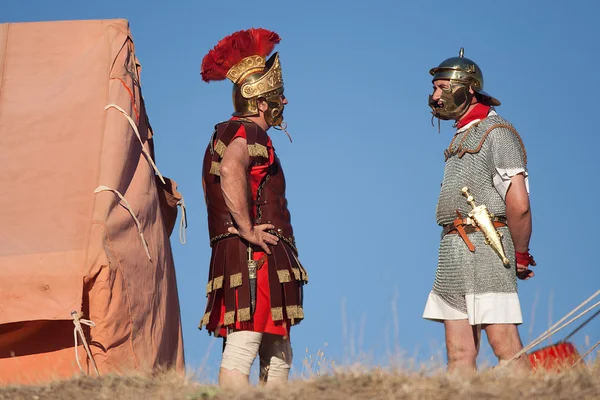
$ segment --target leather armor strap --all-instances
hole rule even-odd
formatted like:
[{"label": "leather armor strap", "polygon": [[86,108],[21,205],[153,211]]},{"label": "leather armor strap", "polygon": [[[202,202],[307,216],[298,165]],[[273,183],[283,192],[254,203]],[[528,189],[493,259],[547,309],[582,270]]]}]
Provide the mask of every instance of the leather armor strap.
[{"label": "leather armor strap", "polygon": [[267,260],[267,255],[265,252],[258,261],[257,259],[257,270],[261,270],[260,269]]},{"label": "leather armor strap", "polygon": [[[448,234],[459,234],[471,252],[475,252],[475,247],[468,237],[468,234],[471,233],[480,231],[480,228],[473,226],[473,222],[471,218],[463,218],[459,211],[457,209],[457,218],[451,223],[443,226],[442,237]],[[507,226],[505,217],[494,217],[492,220],[494,227],[499,228],[497,227]]]}]

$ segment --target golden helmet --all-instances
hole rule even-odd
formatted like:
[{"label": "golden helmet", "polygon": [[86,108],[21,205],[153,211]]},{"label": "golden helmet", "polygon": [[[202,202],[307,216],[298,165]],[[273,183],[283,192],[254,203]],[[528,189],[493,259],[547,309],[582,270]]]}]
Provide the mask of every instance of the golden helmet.
[{"label": "golden helmet", "polygon": [[433,76],[432,81],[441,80],[448,80],[470,86],[472,89],[482,97],[483,103],[493,106],[500,106],[500,101],[493,97],[483,90],[484,86],[484,80],[482,72],[479,66],[473,61],[464,57],[464,48],[461,48],[458,57],[452,57],[443,61],[436,67],[431,69],[429,73]]},{"label": "golden helmet", "polygon": [[240,117],[259,116],[258,99],[264,99],[270,106],[264,116],[270,126],[278,126],[282,124],[283,116],[283,108],[282,97],[284,88],[279,53],[275,53],[268,59],[266,58],[280,41],[280,37],[277,33],[260,28],[253,28],[248,30],[236,32],[223,39],[203,58],[201,70],[203,81],[222,80],[226,78],[233,82],[233,90],[232,97],[234,108],[234,116]]}]

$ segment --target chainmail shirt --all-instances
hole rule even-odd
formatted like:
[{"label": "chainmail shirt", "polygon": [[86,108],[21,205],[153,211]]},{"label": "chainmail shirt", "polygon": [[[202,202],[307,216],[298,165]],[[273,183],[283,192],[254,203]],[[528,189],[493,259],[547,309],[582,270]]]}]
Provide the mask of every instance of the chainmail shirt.
[{"label": "chainmail shirt", "polygon": [[[512,126],[509,122],[493,112],[485,119],[456,134],[449,149],[441,190],[437,205],[436,214],[438,225],[444,225],[454,221],[457,209],[465,218],[471,209],[460,189],[468,185],[477,205],[485,204],[490,212],[497,216],[505,216],[505,201],[494,185],[493,180],[499,169],[526,169],[525,153],[518,136],[509,129],[502,127],[495,128],[484,138],[485,132],[492,126],[498,124]],[[517,293],[514,246],[508,227],[497,228],[503,235],[503,244],[505,252],[510,261],[510,266],[504,266],[492,248],[484,243],[484,235],[480,232],[469,233],[469,238],[475,246],[475,252],[470,252],[460,235],[456,234],[448,234],[443,237],[439,249],[438,266],[432,292],[439,296],[447,305],[463,313],[467,312],[465,298],[466,294]]]}]

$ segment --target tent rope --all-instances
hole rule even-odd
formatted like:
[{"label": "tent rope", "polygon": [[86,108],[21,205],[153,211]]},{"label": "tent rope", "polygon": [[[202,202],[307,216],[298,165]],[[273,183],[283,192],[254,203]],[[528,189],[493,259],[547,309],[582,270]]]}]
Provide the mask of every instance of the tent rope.
[{"label": "tent rope", "polygon": [[507,361],[505,365],[508,365],[536,346],[544,340],[553,335],[581,317],[596,307],[600,305],[600,300],[567,322],[562,325],[558,327],[554,326],[539,337],[530,344],[524,348]]},{"label": "tent rope", "polygon": [[123,203],[123,205],[127,210],[130,214],[134,220],[136,224],[140,238],[149,260],[152,261],[148,245],[144,236],[142,226],[139,220],[134,213],[130,204],[120,192],[114,189],[110,188],[106,186],[100,186],[95,189],[94,193],[99,193],[105,191],[110,191],[116,194],[120,198]]},{"label": "tent rope", "polygon": [[594,349],[600,345],[600,341],[599,341],[596,343],[582,356],[573,364],[573,367],[578,365],[580,363],[590,354],[591,354]]},{"label": "tent rope", "polygon": [[79,345],[78,340],[78,336],[80,337],[83,345],[86,351],[87,355],[91,362],[94,368],[96,375],[100,376],[99,371],[88,344],[83,330],[82,325],[86,325],[92,327],[96,326],[94,322],[86,319],[82,319],[80,314],[76,311],[72,311],[71,315],[73,319],[74,329],[75,358],[79,368],[84,373],[86,373],[81,364],[79,359],[78,348]]},{"label": "tent rope", "polygon": [[179,233],[180,241],[181,244],[185,244],[186,242],[187,217],[187,212],[184,200],[182,195],[182,197],[178,204],[181,207],[182,213],[180,221]]},{"label": "tent rope", "polygon": [[116,109],[123,114],[128,121],[130,125],[135,133],[141,145],[142,151],[145,155],[147,159],[158,176],[163,184],[167,184],[164,179],[158,168],[154,162],[152,158],[145,148],[142,140],[137,126],[135,122],[124,109],[115,104],[108,104],[105,108],[105,110],[112,108]]},{"label": "tent rope", "polygon": [[[137,126],[135,122],[131,117],[124,109],[119,106],[115,104],[109,104],[104,108],[107,110],[113,108],[123,114],[129,123],[133,130],[141,145],[142,151],[145,155],[152,167],[163,184],[167,184],[164,179],[157,166],[152,158],[145,148],[140,134]],[[186,244],[187,215],[187,211],[184,204],[183,197],[178,204],[182,210],[182,216],[180,222],[180,230],[179,234],[181,243]]]}]

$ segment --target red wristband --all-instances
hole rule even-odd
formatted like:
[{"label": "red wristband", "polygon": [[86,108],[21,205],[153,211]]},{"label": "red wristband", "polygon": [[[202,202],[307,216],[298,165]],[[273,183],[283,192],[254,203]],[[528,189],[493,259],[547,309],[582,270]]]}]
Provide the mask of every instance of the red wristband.
[{"label": "red wristband", "polygon": [[531,265],[535,265],[535,262],[529,251],[525,252],[515,252],[516,254],[516,260],[517,264],[528,266]]}]

